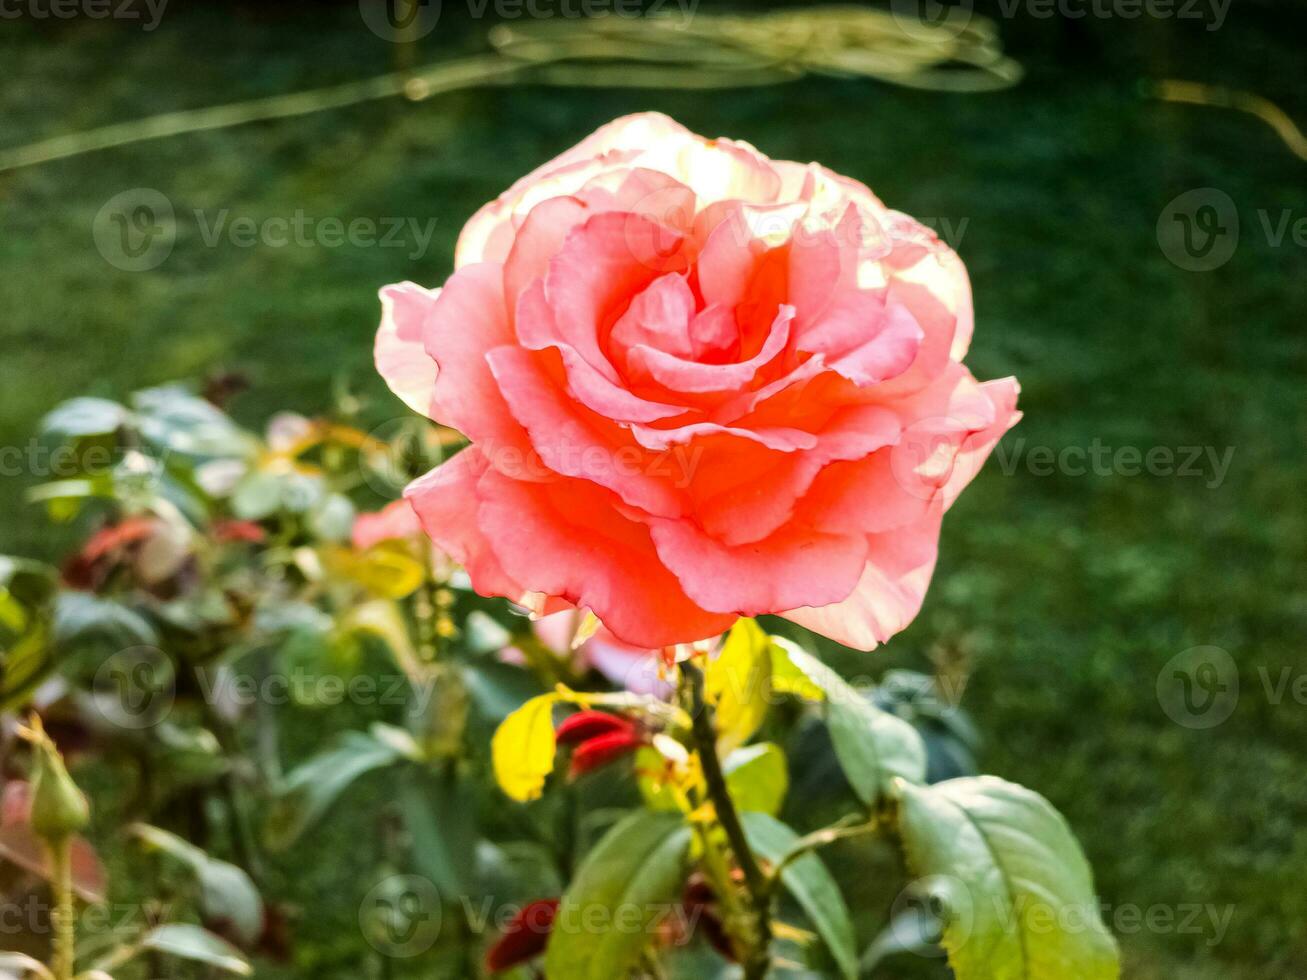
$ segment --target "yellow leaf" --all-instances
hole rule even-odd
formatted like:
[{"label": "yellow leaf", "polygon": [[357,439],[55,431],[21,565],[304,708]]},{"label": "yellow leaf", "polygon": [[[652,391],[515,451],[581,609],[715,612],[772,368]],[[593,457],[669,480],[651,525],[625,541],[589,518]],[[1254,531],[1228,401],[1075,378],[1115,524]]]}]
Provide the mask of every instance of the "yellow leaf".
[{"label": "yellow leaf", "polygon": [[546,778],[553,769],[556,747],[552,710],[559,697],[553,693],[535,696],[506,717],[494,734],[491,745],[494,772],[499,785],[508,796],[521,803],[540,797]]},{"label": "yellow leaf", "polygon": [[322,553],[323,562],[331,572],[352,580],[374,594],[391,599],[401,599],[415,591],[425,579],[425,570],[421,562],[403,551],[382,544],[361,553],[342,547],[323,548]]},{"label": "yellow leaf", "polygon": [[731,629],[717,658],[709,662],[705,676],[705,695],[715,706],[720,751],[725,754],[742,745],[756,732],[765,718],[769,705],[771,685],[771,639],[753,619],[740,619]]}]

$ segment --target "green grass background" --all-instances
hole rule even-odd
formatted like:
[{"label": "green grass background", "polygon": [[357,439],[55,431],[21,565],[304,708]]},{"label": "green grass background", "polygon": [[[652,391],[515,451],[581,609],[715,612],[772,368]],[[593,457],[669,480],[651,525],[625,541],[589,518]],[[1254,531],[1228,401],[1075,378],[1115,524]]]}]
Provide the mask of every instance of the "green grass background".
[{"label": "green grass background", "polygon": [[[946,520],[939,573],[919,621],[859,669],[921,664],[940,651],[968,656],[975,673],[963,699],[986,735],[982,768],[1041,790],[1067,815],[1093,862],[1103,900],[1113,907],[1234,906],[1224,938],[1163,928],[1121,934],[1129,977],[1283,978],[1307,976],[1307,704],[1268,698],[1265,682],[1307,673],[1307,410],[1307,249],[1266,240],[1257,210],[1307,217],[1307,165],[1251,116],[1163,104],[1140,96],[1144,79],[1189,78],[1260,92],[1307,121],[1302,8],[1238,0],[1218,32],[1181,19],[1003,19],[999,29],[1029,75],[1020,87],[990,96],[914,92],[864,80],[809,79],[786,86],[720,93],[489,87],[412,104],[389,102],[102,152],[0,176],[0,445],[22,446],[47,408],[77,393],[121,397],[134,388],[226,367],[247,371],[255,384],[236,409],[250,423],[281,407],[312,411],[326,402],[334,379],[345,378],[370,399],[377,422],[399,412],[369,368],[378,286],[403,279],[440,283],[462,221],[516,177],[620,113],[659,108],[701,133],[747,139],[772,156],[820,161],[869,183],[892,207],[966,227],[959,248],[973,275],[978,323],[970,364],[980,378],[1017,374],[1026,418],[1003,446],[1012,455],[1035,446],[1234,447],[1233,465],[1219,488],[1200,478],[1111,475],[1036,476],[1021,462],[1009,476],[993,460]],[[0,144],[11,146],[83,127],[362,77],[390,69],[392,49],[363,28],[355,5],[176,5],[152,34],[114,21],[0,23]],[[437,222],[430,253],[414,260],[406,248],[206,247],[190,212],[237,217],[409,217]],[[141,185],[167,194],[181,218],[175,251],[158,270],[128,274],[105,263],[92,242],[92,219],[110,196]],[[1223,189],[1238,206],[1243,236],[1233,259],[1213,273],[1182,272],[1160,252],[1154,225],[1169,200],[1196,186]],[[1224,647],[1239,664],[1242,698],[1229,722],[1206,732],[1171,723],[1154,695],[1159,670],[1176,653],[1202,643]],[[29,477],[0,478],[0,551],[54,557],[60,542],[21,500]],[[323,942],[355,915],[348,857],[326,850],[301,887],[334,881],[306,929]],[[421,46],[426,59],[477,49],[485,23],[467,23],[449,1],[441,29]]]}]

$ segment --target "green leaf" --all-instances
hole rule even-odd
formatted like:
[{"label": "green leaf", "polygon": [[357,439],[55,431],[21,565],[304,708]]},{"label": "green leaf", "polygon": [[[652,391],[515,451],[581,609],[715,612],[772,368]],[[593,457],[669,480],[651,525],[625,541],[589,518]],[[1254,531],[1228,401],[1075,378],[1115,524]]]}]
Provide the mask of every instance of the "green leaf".
[{"label": "green leaf", "polygon": [[230,921],[238,938],[247,945],[255,944],[263,930],[263,902],[256,887],[245,871],[235,865],[211,857],[200,848],[169,832],[147,824],[134,824],[127,831],[150,847],[165,853],[189,866],[196,875],[201,887],[201,906],[207,919]]},{"label": "green leaf", "polygon": [[829,667],[788,641],[773,636],[773,643],[809,681],[823,692],[825,716],[836,755],[855,793],[868,807],[874,807],[886,793],[893,779],[897,777],[911,783],[920,783],[925,779],[926,751],[921,738],[911,724],[874,706]]},{"label": "green leaf", "polygon": [[[781,882],[802,909],[827,946],[843,977],[851,979],[857,977],[857,959],[854,930],[847,906],[835,882],[824,864],[816,854],[809,852],[791,863],[781,872]],[[770,862],[778,862],[794,845],[799,837],[788,827],[766,813],[744,813],[741,818],[751,847]]]},{"label": "green leaf", "polygon": [[269,845],[274,849],[284,849],[292,844],[325,813],[345,789],[364,774],[400,761],[403,757],[393,745],[383,743],[359,732],[348,732],[341,738],[336,746],[302,764],[287,776],[280,797],[274,805],[268,819],[267,834]]},{"label": "green leaf", "polygon": [[110,400],[93,397],[77,397],[58,405],[40,421],[40,432],[75,438],[114,432],[131,418],[130,412],[123,406]]},{"label": "green leaf", "polygon": [[55,665],[57,652],[51,642],[52,598],[57,587],[57,575],[51,567],[30,560],[0,556],[0,710],[10,710],[23,704]]},{"label": "green leaf", "polygon": [[198,926],[187,924],[169,924],[157,927],[147,934],[139,944],[141,949],[156,951],[207,965],[242,976],[252,975],[252,968],[236,948],[216,935]]},{"label": "green leaf", "polygon": [[251,473],[241,480],[234,490],[231,500],[232,511],[236,517],[246,520],[261,520],[270,516],[278,510],[281,504],[282,479],[275,473],[262,471]]},{"label": "green leaf", "polygon": [[639,790],[646,806],[651,810],[670,811],[679,811],[681,807],[677,793],[671,785],[662,780],[667,759],[653,746],[642,746],[636,753],[634,760],[634,770]]},{"label": "green leaf", "polygon": [[591,849],[562,899],[546,951],[545,972],[548,976],[580,980],[607,980],[627,976],[645,948],[655,939],[660,910],[676,899],[688,872],[687,858],[691,832],[681,815],[664,812],[638,811],[621,820]]},{"label": "green leaf", "polygon": [[153,646],[160,642],[155,629],[144,616],[117,602],[82,592],[64,592],[57,596],[54,621],[54,639],[57,645],[63,646],[91,638],[101,638],[118,647],[125,647],[134,645]]},{"label": "green leaf", "polygon": [[318,538],[331,541],[345,541],[349,539],[354,522],[356,512],[353,504],[348,497],[338,493],[329,493],[310,513],[308,522],[311,530]]},{"label": "green leaf", "polygon": [[779,812],[788,789],[788,769],[784,752],[774,743],[767,742],[744,747],[730,754],[722,763],[729,793],[739,810],[760,812],[773,815]]},{"label": "green leaf", "polygon": [[1116,944],[1102,923],[1089,867],[1065,820],[1039,794],[992,776],[954,779],[925,788],[900,783],[899,829],[910,871],[926,880],[944,912],[943,944],[958,980],[1113,980],[1120,976]]},{"label": "green leaf", "polygon": [[551,693],[534,697],[507,716],[494,733],[491,744],[493,767],[497,782],[508,796],[520,802],[536,799],[541,795],[546,777],[553,771],[556,746],[552,710],[559,697]]},{"label": "green leaf", "polygon": [[430,774],[414,767],[406,771],[399,795],[399,803],[410,837],[417,870],[446,895],[465,895],[475,872],[476,842],[474,815],[465,798],[460,797],[452,777]]},{"label": "green leaf", "polygon": [[755,733],[765,719],[769,705],[771,666],[770,638],[753,619],[740,619],[730,630],[718,656],[709,662],[705,674],[705,696],[715,707],[719,752],[725,754],[742,745]]},{"label": "green leaf", "polygon": [[168,450],[195,456],[243,457],[257,451],[257,443],[253,436],[239,429],[231,419],[212,403],[179,385],[167,385],[138,391],[132,395],[132,403],[138,414],[137,420],[143,435],[151,442]]}]

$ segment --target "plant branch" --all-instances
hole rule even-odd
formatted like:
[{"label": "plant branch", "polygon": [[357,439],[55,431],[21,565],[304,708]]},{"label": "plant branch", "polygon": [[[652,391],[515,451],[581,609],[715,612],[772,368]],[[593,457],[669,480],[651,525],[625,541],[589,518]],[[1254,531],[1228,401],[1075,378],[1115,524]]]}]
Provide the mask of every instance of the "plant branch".
[{"label": "plant branch", "polygon": [[827,827],[819,829],[797,839],[785,853],[776,861],[769,874],[768,883],[769,890],[774,891],[779,885],[782,873],[794,862],[813,850],[833,843],[837,841],[877,832],[881,823],[874,817],[870,820],[865,820],[861,815],[851,814],[844,817]]},{"label": "plant branch", "polygon": [[717,752],[716,735],[710,711],[704,699],[704,678],[701,670],[689,661],[680,665],[690,696],[692,729],[709,798],[743,875],[752,908],[754,933],[743,967],[745,980],[759,980],[767,975],[770,967],[769,948],[772,934],[770,915],[770,893],[768,879],[760,867],[750,846],[738,813],[730,796]]}]

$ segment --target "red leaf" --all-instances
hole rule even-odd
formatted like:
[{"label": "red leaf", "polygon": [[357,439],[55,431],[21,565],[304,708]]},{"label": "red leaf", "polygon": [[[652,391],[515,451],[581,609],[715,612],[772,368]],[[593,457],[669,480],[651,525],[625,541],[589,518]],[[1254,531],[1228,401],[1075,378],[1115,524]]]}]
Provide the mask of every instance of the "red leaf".
[{"label": "red leaf", "polygon": [[603,735],[618,731],[633,732],[635,725],[623,717],[599,711],[582,710],[568,717],[558,727],[555,734],[557,745],[575,745]]},{"label": "red leaf", "polygon": [[486,952],[485,965],[488,972],[499,972],[528,961],[544,951],[559,907],[560,898],[550,898],[532,901],[518,911],[507,925],[498,941]]},{"label": "red leaf", "polygon": [[574,778],[610,763],[635,751],[645,742],[636,731],[617,730],[588,740],[574,749],[568,774]]}]

